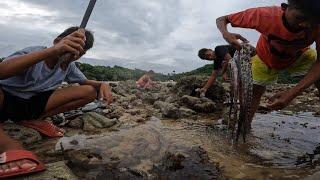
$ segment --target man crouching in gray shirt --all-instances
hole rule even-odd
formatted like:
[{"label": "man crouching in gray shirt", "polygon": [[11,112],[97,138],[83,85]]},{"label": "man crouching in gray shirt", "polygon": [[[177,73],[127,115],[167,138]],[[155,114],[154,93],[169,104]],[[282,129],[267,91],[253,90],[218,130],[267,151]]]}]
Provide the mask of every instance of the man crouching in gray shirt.
[{"label": "man crouching in gray shirt", "polygon": [[[63,136],[64,131],[43,119],[50,116],[75,109],[93,101],[98,97],[104,100],[110,104],[113,99],[109,85],[105,83],[87,79],[84,75],[76,66],[74,61],[77,60],[87,52],[93,46],[94,40],[93,34],[89,31],[76,27],[72,27],[67,29],[54,40],[53,46],[48,48],[39,46],[37,47],[29,47],[16,52],[5,59],[0,65],[0,164],[0,178],[32,171],[43,170],[43,168],[34,168],[39,166],[37,159],[27,156],[31,152],[23,153],[20,151],[25,151],[19,143],[13,140],[6,135],[1,127],[1,123],[9,119],[18,124],[36,129],[43,134],[52,137],[59,137]],[[66,68],[62,68],[63,62],[59,61],[59,58],[66,53],[70,53],[74,55],[68,60],[72,61]],[[56,89],[64,81],[71,83],[78,83],[81,85],[60,89]],[[15,159],[13,162],[3,160]],[[13,155],[20,158],[11,157]],[[19,157],[24,155],[27,157]]]}]

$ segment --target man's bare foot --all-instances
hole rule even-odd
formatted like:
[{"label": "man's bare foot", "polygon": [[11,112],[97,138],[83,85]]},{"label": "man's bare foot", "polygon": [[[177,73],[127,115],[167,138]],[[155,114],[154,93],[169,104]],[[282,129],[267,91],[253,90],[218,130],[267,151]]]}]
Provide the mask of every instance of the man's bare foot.
[{"label": "man's bare foot", "polygon": [[35,168],[36,168],[37,164],[34,162],[26,159],[12,162],[4,164],[5,163],[1,163],[1,161],[5,161],[4,156],[2,153],[12,150],[19,150],[24,148],[16,141],[7,136],[1,128],[0,129],[0,140],[1,138],[0,145],[0,177],[2,173],[9,173],[17,171],[24,170],[29,171]]}]

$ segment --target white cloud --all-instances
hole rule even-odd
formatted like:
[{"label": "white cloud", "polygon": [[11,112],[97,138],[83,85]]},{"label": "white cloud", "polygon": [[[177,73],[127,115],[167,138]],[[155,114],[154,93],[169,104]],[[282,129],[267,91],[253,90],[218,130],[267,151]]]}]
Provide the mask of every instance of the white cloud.
[{"label": "white cloud", "polygon": [[[133,1],[121,0],[116,1],[108,0],[98,1],[88,25],[88,28],[94,31],[96,39],[95,47],[87,53],[86,57],[104,59],[108,57],[113,57],[125,59],[129,59],[137,64],[141,67],[156,63],[160,65],[166,65],[169,71],[175,69],[178,71],[187,71],[201,66],[206,63],[199,60],[197,56],[198,49],[205,47],[210,47],[225,43],[217,29],[215,23],[217,17],[246,9],[252,7],[271,5],[278,5],[283,1],[279,0],[261,0],[257,1],[245,0],[231,0],[227,1],[215,0],[201,0],[197,1],[191,0],[131,0]],[[78,25],[86,8],[88,1],[78,0],[67,1],[63,0],[1,0],[0,5],[0,33],[7,35],[0,38],[0,56],[4,56],[12,52],[25,46],[40,44],[50,45],[55,36],[69,26]],[[254,44],[257,40],[259,34],[252,30],[229,29],[230,31],[239,32],[248,38]],[[158,70],[165,71],[162,67]]]},{"label": "white cloud", "polygon": [[[18,28],[21,28],[21,30],[28,29],[44,29],[53,22],[53,19],[58,15],[57,11],[52,11],[45,7],[46,6],[41,6],[30,3],[26,3],[18,0],[2,0],[0,3],[0,24],[5,25],[14,26]],[[53,29],[54,28],[50,28],[46,30],[49,31]]]},{"label": "white cloud", "polygon": [[13,16],[25,16],[23,17],[32,16],[51,16],[55,15],[55,13],[51,11],[49,11],[43,7],[37,6],[33,4],[29,4],[18,0],[2,0],[0,3],[0,16],[4,16],[8,17]]}]

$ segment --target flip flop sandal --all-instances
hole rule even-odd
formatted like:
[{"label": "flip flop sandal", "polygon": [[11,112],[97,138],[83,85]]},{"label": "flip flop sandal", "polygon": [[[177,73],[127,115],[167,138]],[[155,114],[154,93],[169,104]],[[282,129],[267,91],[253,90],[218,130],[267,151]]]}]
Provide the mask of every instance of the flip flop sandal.
[{"label": "flip flop sandal", "polygon": [[65,132],[63,129],[59,128],[50,122],[43,120],[32,120],[28,121],[22,121],[16,124],[26,127],[31,128],[36,130],[44,135],[48,136],[49,137],[63,137]]},{"label": "flip flop sandal", "polygon": [[36,167],[28,170],[24,169],[20,169],[16,171],[8,172],[4,172],[0,173],[0,179],[6,179],[10,177],[18,176],[43,171],[45,170],[45,167],[43,163],[38,160],[37,156],[33,153],[29,151],[25,150],[10,150],[0,154],[0,165],[3,165],[12,162],[22,160],[29,160],[34,162],[38,165]]}]

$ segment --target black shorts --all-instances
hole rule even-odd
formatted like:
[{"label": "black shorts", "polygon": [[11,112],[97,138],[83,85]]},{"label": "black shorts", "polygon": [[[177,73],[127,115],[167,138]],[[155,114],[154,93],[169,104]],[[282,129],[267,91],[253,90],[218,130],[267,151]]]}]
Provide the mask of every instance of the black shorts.
[{"label": "black shorts", "polygon": [[9,119],[12,121],[16,122],[24,120],[28,120],[37,119],[42,115],[45,109],[48,100],[54,91],[54,90],[50,91],[42,92],[34,96],[29,99],[25,99],[14,96],[6,91],[2,90],[4,94],[4,99],[2,109],[0,109],[0,122],[3,122]]}]

